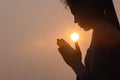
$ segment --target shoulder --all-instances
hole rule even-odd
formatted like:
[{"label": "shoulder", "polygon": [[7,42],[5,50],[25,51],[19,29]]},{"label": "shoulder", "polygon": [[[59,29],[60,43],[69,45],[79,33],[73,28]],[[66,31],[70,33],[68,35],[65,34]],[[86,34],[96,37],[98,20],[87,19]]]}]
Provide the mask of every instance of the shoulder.
[{"label": "shoulder", "polygon": [[93,33],[93,37],[92,41],[96,44],[100,45],[111,46],[111,47],[117,45],[120,41],[120,32],[112,25],[108,24],[106,25],[100,26],[94,29]]}]

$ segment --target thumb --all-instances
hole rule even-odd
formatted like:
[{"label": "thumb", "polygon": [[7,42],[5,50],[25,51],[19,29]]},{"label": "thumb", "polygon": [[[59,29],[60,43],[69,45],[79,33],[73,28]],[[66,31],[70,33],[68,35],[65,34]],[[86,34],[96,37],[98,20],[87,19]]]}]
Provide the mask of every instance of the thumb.
[{"label": "thumb", "polygon": [[80,48],[77,41],[76,43],[75,41],[75,50],[80,52]]},{"label": "thumb", "polygon": [[75,46],[76,55],[79,56],[81,62],[82,58],[82,54],[80,48],[78,44],[78,41],[77,43],[76,41]]}]

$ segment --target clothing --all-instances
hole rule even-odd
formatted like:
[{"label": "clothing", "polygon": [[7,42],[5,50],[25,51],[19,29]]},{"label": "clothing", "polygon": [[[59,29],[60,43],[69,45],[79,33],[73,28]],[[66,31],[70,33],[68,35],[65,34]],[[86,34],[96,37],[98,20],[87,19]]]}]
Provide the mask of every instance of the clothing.
[{"label": "clothing", "polygon": [[115,79],[120,80],[120,73],[119,75],[120,69],[120,43],[115,46],[111,48],[110,47],[102,46],[98,46],[90,47],[87,51],[87,53],[85,59],[85,64],[84,69],[82,73],[82,75],[79,79],[79,77],[77,77],[77,80],[117,80]]},{"label": "clothing", "polygon": [[113,25],[105,24],[104,23],[102,27],[97,27],[96,30],[94,30],[91,43],[90,47],[87,51],[87,53],[85,59],[85,63],[84,68],[82,73],[81,78],[77,79],[78,80],[117,80],[115,79],[120,80],[120,73],[119,75],[120,69],[120,32],[119,32],[115,29]]}]

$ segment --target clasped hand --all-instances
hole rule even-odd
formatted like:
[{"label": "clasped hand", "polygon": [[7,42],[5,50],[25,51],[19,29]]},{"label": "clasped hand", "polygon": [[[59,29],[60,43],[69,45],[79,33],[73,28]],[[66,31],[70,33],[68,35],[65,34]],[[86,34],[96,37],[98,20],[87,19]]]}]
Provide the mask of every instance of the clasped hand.
[{"label": "clasped hand", "polygon": [[73,68],[81,64],[82,57],[81,52],[79,46],[77,42],[75,44],[75,49],[70,46],[64,39],[57,39],[57,45],[59,46],[58,50],[61,54],[64,60],[69,66]]}]

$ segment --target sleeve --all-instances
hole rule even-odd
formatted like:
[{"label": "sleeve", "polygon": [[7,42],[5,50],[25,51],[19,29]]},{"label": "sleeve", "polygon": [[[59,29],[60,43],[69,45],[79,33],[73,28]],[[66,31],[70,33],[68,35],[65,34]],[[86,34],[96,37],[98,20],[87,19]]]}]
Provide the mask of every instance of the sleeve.
[{"label": "sleeve", "polygon": [[85,67],[84,68],[81,72],[79,77],[79,75],[77,75],[76,80],[88,80],[88,76],[87,73],[88,73]]},{"label": "sleeve", "polygon": [[80,78],[77,74],[76,80],[88,80],[88,76],[89,66],[91,54],[91,50],[92,49],[88,48],[85,58],[85,64],[81,71],[80,75],[81,74]]},{"label": "sleeve", "polygon": [[101,46],[103,47],[96,47],[92,52],[92,54],[89,65],[88,76],[90,80],[108,80],[107,77],[108,79],[109,68],[111,63],[110,62],[110,55],[111,51],[110,53],[110,48],[108,48]]},{"label": "sleeve", "polygon": [[[110,70],[110,63],[111,65],[110,61],[110,57],[111,53],[110,55],[111,52],[109,48],[104,47],[100,47],[98,48],[97,46],[95,49],[94,47],[94,51],[93,49],[89,54],[88,52],[86,53],[91,55],[89,55],[87,55],[87,59],[88,59],[87,61],[88,61],[86,65],[86,62],[85,65],[81,72],[80,74],[79,72],[80,76],[77,75],[76,80],[108,80],[107,77],[108,79],[108,74]],[[88,58],[88,56],[89,56],[89,59]]]},{"label": "sleeve", "polygon": [[82,80],[84,71],[84,67],[85,67],[82,63],[79,65],[74,67],[74,70],[72,70],[76,73],[77,79],[76,77],[77,80],[81,79]]}]

